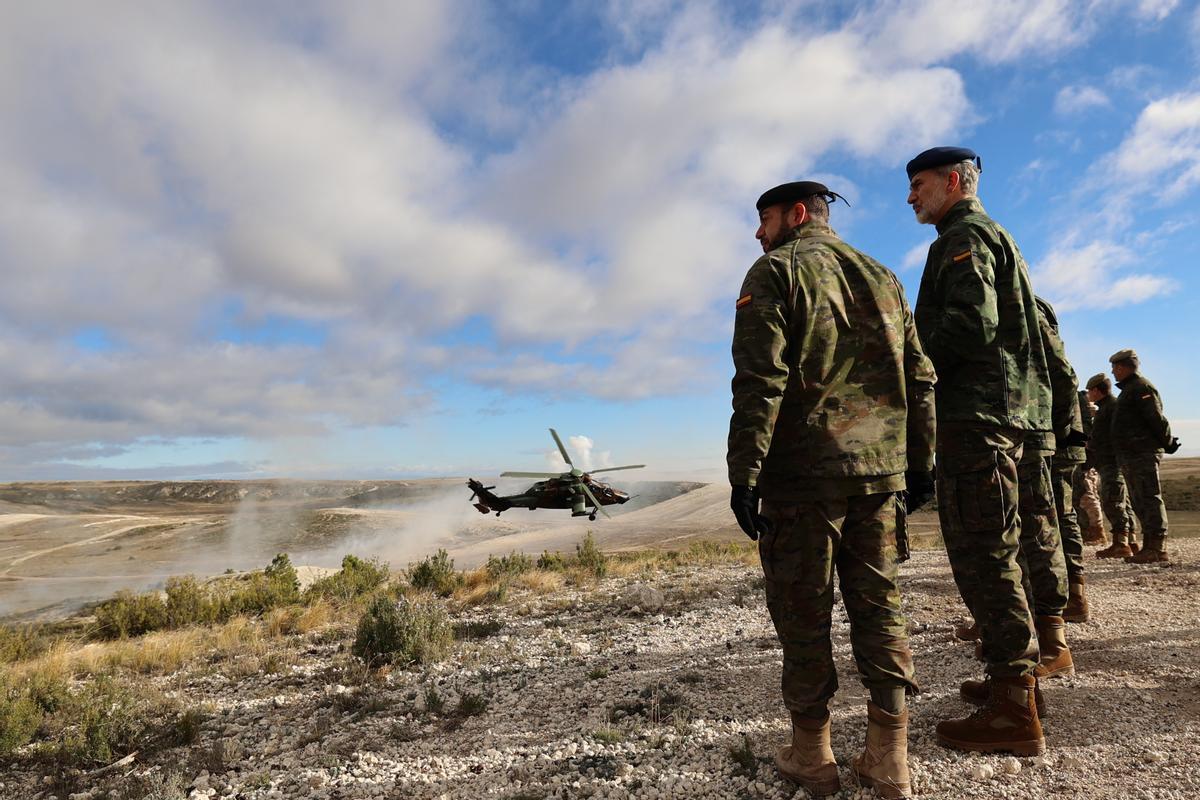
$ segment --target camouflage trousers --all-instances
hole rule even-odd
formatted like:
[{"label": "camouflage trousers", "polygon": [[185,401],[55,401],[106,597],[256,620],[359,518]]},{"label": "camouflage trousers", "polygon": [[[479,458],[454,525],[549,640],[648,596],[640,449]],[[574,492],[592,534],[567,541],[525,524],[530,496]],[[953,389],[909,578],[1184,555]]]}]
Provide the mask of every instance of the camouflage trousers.
[{"label": "camouflage trousers", "polygon": [[1129,503],[1126,484],[1121,470],[1115,463],[1102,465],[1097,467],[1100,480],[1100,498],[1104,513],[1107,518],[1114,535],[1114,542],[1125,537],[1132,537],[1135,527],[1134,516]]},{"label": "camouflage trousers", "polygon": [[963,599],[979,626],[988,673],[998,678],[1032,674],[1038,659],[1038,647],[1019,562],[1021,527],[1018,506],[1018,482],[1017,465],[1023,454],[1024,431],[993,426],[946,422],[938,424],[937,457],[937,491],[940,523],[955,581]]},{"label": "camouflage trousers", "polygon": [[1161,490],[1159,471],[1162,455],[1157,453],[1148,453],[1120,458],[1120,470],[1129,492],[1130,502],[1133,512],[1142,528],[1143,546],[1151,546],[1164,540],[1168,533],[1167,513]]},{"label": "camouflage trousers", "polygon": [[1059,533],[1054,492],[1048,456],[1032,452],[1024,455],[1018,466],[1020,533],[1020,562],[1023,574],[1023,583],[1028,603],[1035,616],[1060,616],[1068,601],[1068,584],[1063,545]]},{"label": "camouflage trousers", "polygon": [[783,650],[782,694],[787,709],[812,717],[822,716],[838,685],[832,650],[831,631],[835,568],[849,621],[852,652],[863,683],[870,690],[917,689],[897,582],[896,526],[903,524],[902,509],[895,493],[881,493],[843,498],[826,498],[792,502],[763,501],[762,512],[772,523],[772,532],[759,536],[759,551],[765,579],[767,605]]},{"label": "camouflage trousers", "polygon": [[1072,504],[1079,515],[1078,522],[1081,527],[1101,529],[1105,526],[1099,492],[1100,482],[1099,474],[1094,467],[1086,467],[1082,464],[1076,471],[1072,479]]},{"label": "camouflage trousers", "polygon": [[1068,581],[1084,574],[1084,564],[1083,557],[1084,549],[1083,534],[1073,501],[1073,490],[1077,474],[1082,472],[1082,465],[1075,462],[1062,462],[1052,459],[1050,467],[1055,509]]}]

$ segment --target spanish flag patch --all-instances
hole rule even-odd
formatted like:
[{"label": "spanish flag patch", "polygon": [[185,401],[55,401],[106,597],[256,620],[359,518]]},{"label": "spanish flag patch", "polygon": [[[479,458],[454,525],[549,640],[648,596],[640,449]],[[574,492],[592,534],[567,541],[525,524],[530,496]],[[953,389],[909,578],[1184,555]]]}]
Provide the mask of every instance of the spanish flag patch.
[{"label": "spanish flag patch", "polygon": [[953,262],[959,262],[963,261],[967,259],[971,256],[971,251],[967,250],[952,257]]},{"label": "spanish flag patch", "polygon": [[752,300],[752,295],[748,294],[739,298],[736,302],[736,309],[739,309],[749,304]]}]

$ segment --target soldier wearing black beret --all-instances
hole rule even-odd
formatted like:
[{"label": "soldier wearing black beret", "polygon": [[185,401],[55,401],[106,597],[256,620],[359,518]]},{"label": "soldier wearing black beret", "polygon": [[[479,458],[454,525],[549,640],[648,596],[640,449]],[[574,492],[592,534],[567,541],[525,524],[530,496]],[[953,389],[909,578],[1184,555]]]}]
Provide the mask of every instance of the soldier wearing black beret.
[{"label": "soldier wearing black beret", "polygon": [[[930,248],[914,312],[918,332],[936,370],[938,496],[941,527],[955,578],[963,598],[979,626],[988,679],[963,683],[963,699],[985,703],[978,712],[964,719],[938,723],[938,740],[945,746],[986,752],[1005,751],[1034,756],[1045,747],[1035,703],[1036,671],[1039,667],[1039,643],[1023,584],[1020,494],[1034,487],[1020,486],[1019,467],[1027,447],[1053,453],[1051,381],[1034,295],[1025,262],[1010,234],[987,215],[976,194],[982,160],[969,148],[939,147],[922,152],[908,163],[909,200],[918,222],[935,225],[939,236]],[[1039,627],[1058,637],[1065,628],[1060,613],[1066,602],[1066,574],[1060,555],[1062,593],[1056,592],[1057,614],[1038,617]],[[1040,457],[1030,462],[1042,478]],[[1058,532],[1051,518],[1045,530]]]}]

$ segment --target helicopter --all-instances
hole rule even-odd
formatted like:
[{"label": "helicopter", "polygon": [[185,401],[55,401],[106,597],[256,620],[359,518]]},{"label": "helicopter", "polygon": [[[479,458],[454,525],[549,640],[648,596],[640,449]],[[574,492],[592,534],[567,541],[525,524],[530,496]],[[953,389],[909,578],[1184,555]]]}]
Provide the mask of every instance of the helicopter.
[{"label": "helicopter", "polygon": [[571,467],[570,472],[552,473],[514,471],[503,472],[500,477],[543,478],[518,495],[498,496],[490,492],[496,486],[485,486],[478,480],[468,478],[467,485],[473,492],[471,499],[475,508],[483,515],[494,511],[498,517],[503,511],[513,508],[526,508],[532,510],[540,508],[572,509],[572,517],[586,516],[594,522],[598,512],[612,518],[602,506],[626,503],[631,496],[591,477],[593,473],[642,468],[646,465],[630,465],[604,468],[585,472],[575,467],[555,429],[549,428],[550,432],[566,464]]}]

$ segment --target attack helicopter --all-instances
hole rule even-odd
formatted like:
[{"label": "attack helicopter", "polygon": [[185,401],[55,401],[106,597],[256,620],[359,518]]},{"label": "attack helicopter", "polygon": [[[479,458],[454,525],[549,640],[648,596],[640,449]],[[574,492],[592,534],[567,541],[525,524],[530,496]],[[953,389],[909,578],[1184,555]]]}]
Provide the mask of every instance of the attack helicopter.
[{"label": "attack helicopter", "polygon": [[513,508],[526,508],[532,510],[540,508],[571,509],[573,517],[585,516],[595,522],[597,512],[612,518],[602,506],[626,503],[631,496],[591,477],[593,473],[642,468],[646,465],[630,465],[597,469],[585,472],[575,467],[557,432],[551,427],[550,432],[566,464],[571,467],[570,471],[561,473],[510,471],[501,473],[501,477],[543,478],[518,495],[498,496],[490,492],[496,486],[484,486],[479,480],[469,479],[466,484],[473,492],[471,499],[475,508],[483,515],[494,511],[498,517],[503,511]]}]

